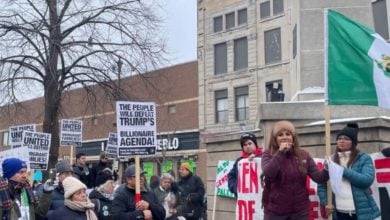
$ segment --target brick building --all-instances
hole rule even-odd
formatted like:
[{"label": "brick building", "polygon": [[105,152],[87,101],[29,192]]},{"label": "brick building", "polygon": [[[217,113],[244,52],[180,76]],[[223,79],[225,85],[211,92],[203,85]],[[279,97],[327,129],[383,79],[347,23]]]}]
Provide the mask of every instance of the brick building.
[{"label": "brick building", "polygon": [[[184,160],[193,164],[197,174],[206,180],[206,173],[205,150],[200,147],[199,141],[198,118],[198,87],[197,62],[193,61],[161,69],[144,74],[120,79],[120,85],[126,97],[120,100],[128,101],[152,101],[156,103],[157,119],[157,136],[159,144],[156,156],[141,157],[141,164],[149,171],[148,175],[161,174],[161,169],[170,169],[177,170],[179,163]],[[94,97],[88,96],[83,89],[75,89],[65,93],[63,99],[60,119],[78,119],[83,121],[83,140],[82,147],[75,149],[75,153],[84,152],[87,156],[88,163],[92,164],[98,160],[98,156],[102,149],[106,149],[108,132],[116,132],[115,115],[115,100],[108,98],[95,85],[88,88],[96,91],[98,95]],[[43,109],[43,98],[37,98],[9,106],[3,106],[0,110],[0,124],[1,144],[4,149],[8,146],[8,127],[14,125],[37,124],[37,131],[42,131]],[[69,146],[60,146],[59,159],[71,159]],[[92,98],[96,98],[96,103],[92,102]],[[87,105],[88,101],[93,104]]]}]

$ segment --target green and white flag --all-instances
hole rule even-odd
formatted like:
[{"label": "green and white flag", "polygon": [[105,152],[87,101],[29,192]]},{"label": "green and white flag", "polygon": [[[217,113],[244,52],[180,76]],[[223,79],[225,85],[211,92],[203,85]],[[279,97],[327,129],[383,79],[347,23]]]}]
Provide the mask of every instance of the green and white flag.
[{"label": "green and white flag", "polygon": [[382,37],[370,29],[356,22],[333,10],[327,10],[325,13],[325,32],[324,36],[325,52],[325,96],[326,102],[330,105],[372,105],[390,109],[390,44],[385,41]]}]

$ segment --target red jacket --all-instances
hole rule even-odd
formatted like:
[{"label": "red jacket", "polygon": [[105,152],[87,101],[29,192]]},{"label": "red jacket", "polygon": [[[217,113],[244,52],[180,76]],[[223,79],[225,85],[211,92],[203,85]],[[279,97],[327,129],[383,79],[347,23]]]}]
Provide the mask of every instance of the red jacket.
[{"label": "red jacket", "polygon": [[[275,214],[282,215],[286,215],[294,213],[297,213],[309,208],[309,194],[306,185],[306,175],[304,175],[299,171],[298,162],[295,155],[290,152],[284,153],[279,151],[272,155],[268,149],[263,153],[262,162],[262,168],[265,179],[265,184],[266,184],[263,195],[263,204],[266,212],[269,211]],[[302,150],[304,155],[302,159],[308,174],[316,183],[325,183],[329,178],[328,171],[319,169],[311,157],[307,152]]]}]

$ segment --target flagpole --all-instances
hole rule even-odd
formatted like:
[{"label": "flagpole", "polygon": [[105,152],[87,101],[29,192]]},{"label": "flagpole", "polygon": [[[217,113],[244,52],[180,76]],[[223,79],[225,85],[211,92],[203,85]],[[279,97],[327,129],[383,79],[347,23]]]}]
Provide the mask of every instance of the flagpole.
[{"label": "flagpole", "polygon": [[[329,105],[328,104],[328,8],[324,8],[324,42],[324,95],[325,103],[324,108],[325,130],[325,141],[326,159],[330,159],[331,152],[330,131],[330,124],[331,110]],[[331,206],[333,201],[332,196],[333,196],[330,181],[328,181],[327,184],[327,206]],[[332,220],[332,215],[328,215],[328,220]]]},{"label": "flagpole", "polygon": [[[330,107],[326,104],[324,106],[325,130],[325,139],[326,159],[330,159],[331,152],[330,133],[330,119],[331,111]],[[329,180],[327,183],[327,200],[328,204],[326,205],[331,206],[332,204],[332,199],[333,201],[332,194],[332,190],[331,185]],[[329,217],[328,215],[328,220],[332,220],[332,215],[330,215]]]}]

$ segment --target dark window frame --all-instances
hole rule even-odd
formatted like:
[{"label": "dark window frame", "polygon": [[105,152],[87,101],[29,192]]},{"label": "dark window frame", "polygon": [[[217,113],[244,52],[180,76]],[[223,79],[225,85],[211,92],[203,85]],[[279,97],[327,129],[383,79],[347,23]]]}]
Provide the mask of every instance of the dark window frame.
[{"label": "dark window frame", "polygon": [[[234,61],[234,71],[236,71],[246,69],[248,68],[248,41],[247,37],[243,37],[234,40],[234,55],[233,53]],[[241,49],[246,51],[240,51]]]},{"label": "dark window frame", "polygon": [[[227,44],[226,42],[222,42],[214,45],[214,75],[219,75],[228,73],[227,72]],[[224,51],[222,51],[223,48]],[[221,53],[223,52],[224,54]],[[221,62],[223,63],[218,63]],[[219,48],[220,46],[221,48]],[[218,49],[222,49],[220,50]],[[222,54],[219,54],[220,53]]]},{"label": "dark window frame", "polygon": [[[243,87],[239,87],[235,88],[235,120],[238,121],[244,121],[249,119],[249,87],[247,86],[241,86]],[[240,106],[240,100],[241,102],[243,98],[244,100],[244,106]]]},{"label": "dark window frame", "polygon": [[[214,33],[220,32],[223,31],[223,16],[221,15],[219,16],[217,16],[213,18],[213,29]],[[216,23],[217,24],[216,22],[219,20],[220,20],[220,24],[219,22],[217,27]]]},{"label": "dark window frame", "polygon": [[[248,22],[247,8],[241,8],[243,9],[239,9],[237,12],[237,26],[242,26],[247,24]],[[245,17],[241,17],[240,15],[244,16]]]},{"label": "dark window frame", "polygon": [[[215,91],[215,122],[218,123],[227,123],[228,121],[228,90],[226,89],[222,89],[224,90],[219,90]],[[219,101],[226,102],[226,108],[222,109],[219,109]],[[224,115],[224,117],[220,117],[223,115]]]},{"label": "dark window frame", "polygon": [[[282,33],[281,31],[281,27],[278,27],[264,32],[264,53],[265,65],[280,62],[282,59],[282,52],[281,37]],[[278,35],[275,40],[275,37],[271,34],[278,34]],[[274,41],[276,40],[277,42]]]},{"label": "dark window frame", "polygon": [[[234,11],[232,12],[226,13],[225,16],[225,29],[228,30],[234,29],[236,25],[235,24],[235,13]],[[232,23],[229,22],[234,22]]]}]

